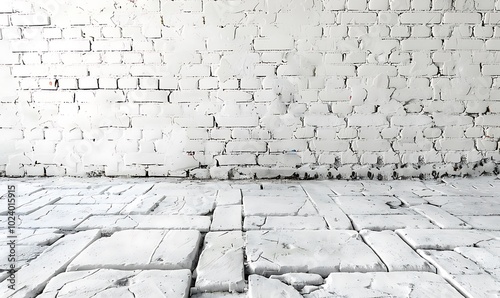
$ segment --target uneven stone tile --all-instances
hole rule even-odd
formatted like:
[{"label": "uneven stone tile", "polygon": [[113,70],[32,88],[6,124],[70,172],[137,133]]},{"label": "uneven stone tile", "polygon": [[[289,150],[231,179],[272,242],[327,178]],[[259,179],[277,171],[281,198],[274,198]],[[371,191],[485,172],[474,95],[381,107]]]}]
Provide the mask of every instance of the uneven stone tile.
[{"label": "uneven stone tile", "polygon": [[393,193],[395,197],[396,197],[408,207],[420,205],[429,203],[428,202],[428,201],[421,197],[412,193],[394,192]]},{"label": "uneven stone tile", "polygon": [[232,291],[242,292],[245,287],[243,244],[243,235],[241,231],[236,231],[232,232],[211,232],[206,235],[204,248],[200,256],[198,265],[195,271],[196,279],[195,287],[196,291],[205,292],[217,292]]},{"label": "uneven stone tile", "polygon": [[500,269],[500,254],[495,254],[491,251],[485,248],[475,247],[457,247],[454,251],[459,253],[468,259],[479,265],[483,269],[488,270]]},{"label": "uneven stone tile", "polygon": [[483,202],[479,201],[472,203],[449,203],[441,206],[442,209],[454,215],[461,216],[476,216],[495,215],[500,216],[500,202]]},{"label": "uneven stone tile", "polygon": [[10,274],[6,271],[2,271],[1,273],[0,271],[0,282],[4,281],[9,275]]},{"label": "uneven stone tile", "polygon": [[407,207],[402,208],[404,204],[398,199],[394,197],[388,196],[372,196],[368,197],[362,196],[338,196],[333,198],[343,211],[349,215],[392,214],[412,214]]},{"label": "uneven stone tile", "polygon": [[82,251],[99,237],[101,233],[97,230],[91,230],[65,236],[48,248],[37,258],[33,260],[26,266],[21,268],[16,274],[16,290],[14,291],[8,288],[8,281],[4,280],[0,285],[0,296],[5,297],[34,297],[41,292],[43,288],[52,277],[65,270],[66,266]]},{"label": "uneven stone tile", "polygon": [[301,197],[271,196],[243,196],[244,214],[246,216],[263,216],[272,215],[276,216],[297,215],[316,215],[317,211],[306,196]]},{"label": "uneven stone tile", "polygon": [[215,293],[201,293],[193,294],[189,297],[194,298],[248,298],[248,297],[247,293],[232,293],[222,292],[219,292]]},{"label": "uneven stone tile", "polygon": [[422,229],[402,229],[395,232],[402,237],[409,245],[415,249],[429,249],[448,250],[452,250],[457,247],[464,246],[472,246],[479,242],[493,238],[489,233],[472,230],[444,230]]},{"label": "uneven stone tile", "polygon": [[281,275],[271,275],[269,279],[276,279],[286,284],[294,287],[295,289],[300,290],[309,285],[318,286],[323,284],[324,280],[319,274],[303,273],[288,273]]},{"label": "uneven stone tile", "polygon": [[[95,269],[100,268],[129,270],[146,269],[160,269],[164,270],[183,269],[192,269],[194,263],[194,259],[197,255],[201,236],[199,231],[179,231],[173,230],[169,231],[153,230],[127,230],[123,231],[118,231],[109,237],[100,239],[94,243],[73,260],[66,271]],[[121,249],[112,249],[117,247]]]},{"label": "uneven stone tile", "polygon": [[481,248],[485,248],[497,255],[500,255],[500,239],[489,239],[487,240],[478,242],[476,245],[476,246]]},{"label": "uneven stone tile", "polygon": [[211,223],[210,216],[201,216],[179,215],[153,215],[149,216],[143,215],[132,216],[138,222],[137,229],[167,229],[184,230],[188,229],[197,230],[203,232],[208,231]]},{"label": "uneven stone tile", "polygon": [[95,195],[93,196],[67,196],[60,199],[54,204],[75,204],[73,205],[80,204],[129,204],[137,198],[135,196],[121,195]]},{"label": "uneven stone tile", "polygon": [[495,279],[491,276],[487,274],[480,274],[476,275],[458,275],[454,276],[449,282],[467,297],[489,297],[493,298],[500,297],[500,281]]},{"label": "uneven stone tile", "polygon": [[425,204],[423,205],[413,206],[412,209],[426,217],[439,227],[445,229],[469,229],[472,227],[460,219],[448,213],[442,209],[433,205]]},{"label": "uneven stone tile", "polygon": [[391,231],[374,232],[367,230],[360,231],[360,234],[364,240],[375,252],[381,259],[387,267],[389,271],[421,271],[436,272],[436,269],[420,256],[410,247],[395,233]]},{"label": "uneven stone tile", "polygon": [[318,211],[320,215],[324,218],[328,225],[329,229],[335,229],[348,230],[352,229],[351,221],[347,216],[334,201],[330,195],[332,192],[327,186],[326,182],[319,183],[301,182],[301,185]]},{"label": "uneven stone tile", "polygon": [[188,195],[184,196],[166,196],[163,200],[159,202],[157,207],[150,214],[173,215],[205,215],[210,213],[214,210],[215,204],[215,198],[211,196],[199,195]]},{"label": "uneven stone tile", "polygon": [[292,287],[285,284],[278,280],[274,279],[270,279],[257,275],[249,275],[249,283],[248,298],[263,298],[276,297],[299,298],[303,297]]},{"label": "uneven stone tile", "polygon": [[73,229],[91,215],[108,214],[116,214],[124,207],[117,208],[111,204],[101,204],[97,205],[51,205],[45,206],[40,209],[21,218],[22,221],[19,227],[24,228],[50,228]]},{"label": "uneven stone tile", "polygon": [[124,192],[128,190],[132,187],[132,185],[124,183],[120,183],[122,184],[114,185],[112,186],[107,189],[103,194],[108,195],[119,195]]},{"label": "uneven stone tile", "polygon": [[[17,244],[16,247],[16,257],[15,255],[16,263],[16,268],[20,268],[26,265],[30,261],[34,259],[40,255],[48,246],[25,245],[21,245]],[[10,247],[5,244],[7,242],[2,242],[3,246],[0,246],[0,270],[8,270],[11,262],[8,262],[8,258],[10,250]]]},{"label": "uneven stone tile", "polygon": [[440,276],[429,272],[377,272],[373,273],[333,273],[329,275],[323,289],[304,296],[306,298],[335,297],[344,297],[348,298],[363,297],[407,297],[411,298],[432,297],[463,298],[463,296],[451,286]]},{"label": "uneven stone tile", "polygon": [[461,219],[470,225],[475,229],[484,230],[500,230],[500,216],[460,216]]},{"label": "uneven stone tile", "polygon": [[135,198],[135,200],[126,206],[119,214],[147,214],[154,210],[158,205],[165,197],[164,195],[150,194],[142,195]]},{"label": "uneven stone tile", "polygon": [[96,269],[94,270],[61,273],[55,277],[48,283],[40,297],[47,298],[100,297],[161,297],[184,298],[189,297],[189,290],[191,279],[191,272],[188,270],[174,270],[170,271],[164,270],[127,271],[107,269]]},{"label": "uneven stone tile", "polygon": [[378,231],[387,230],[406,229],[432,229],[437,227],[431,223],[428,219],[420,215],[402,215],[398,214],[390,215],[370,215],[351,215],[350,217],[356,230],[368,229]]},{"label": "uneven stone tile", "polygon": [[[349,183],[345,183],[345,181],[333,181],[329,180],[320,182],[333,191],[336,195],[341,196],[362,196],[362,191],[365,189],[363,184],[359,181],[350,181]],[[304,185],[304,183],[300,184]]]},{"label": "uneven stone tile", "polygon": [[328,229],[325,221],[323,217],[315,216],[247,216],[244,220],[244,230],[324,230]]},{"label": "uneven stone tile", "polygon": [[219,190],[217,194],[216,200],[216,204],[217,206],[228,205],[240,205],[242,200],[242,194],[241,189],[226,189],[224,190]]},{"label": "uneven stone tile", "polygon": [[224,206],[220,206],[216,207],[213,214],[213,218],[212,223],[210,229],[213,231],[242,230],[242,205],[226,205]]},{"label": "uneven stone tile", "polygon": [[132,185],[132,187],[127,190],[126,190],[120,194],[123,196],[126,196],[135,197],[143,195],[147,193],[154,185],[154,183],[145,183],[146,182],[143,183]]},{"label": "uneven stone tile", "polygon": [[259,274],[267,276],[295,272],[302,272],[315,273],[325,276],[332,272],[355,272],[386,271],[385,266],[369,247],[360,240],[358,234],[353,231],[298,231],[285,230],[281,231],[247,231],[246,236],[246,250],[248,266],[248,271],[253,274]]},{"label": "uneven stone tile", "polygon": [[[16,232],[17,239],[16,242],[17,245],[26,245],[30,246],[35,245],[41,246],[50,245],[63,236],[63,234],[59,233],[57,229],[17,229]],[[9,230],[5,229],[0,231],[0,242],[3,243],[7,240],[7,234]]]},{"label": "uneven stone tile", "polygon": [[133,229],[155,229],[178,230],[197,230],[203,232],[209,231],[211,221],[209,216],[172,215],[97,215],[95,216],[91,216],[76,227],[76,230],[100,229],[104,232],[109,233],[122,230]]},{"label": "uneven stone tile", "polygon": [[444,276],[453,275],[478,274],[485,274],[484,270],[477,265],[477,264],[458,253],[454,251],[421,250],[416,250],[419,254],[431,263],[437,268],[437,273]]}]

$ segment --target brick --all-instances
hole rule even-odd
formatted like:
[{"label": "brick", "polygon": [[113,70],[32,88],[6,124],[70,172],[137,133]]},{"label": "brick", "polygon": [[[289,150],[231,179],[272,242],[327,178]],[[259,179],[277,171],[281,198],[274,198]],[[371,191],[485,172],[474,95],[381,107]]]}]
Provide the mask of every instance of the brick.
[{"label": "brick", "polygon": [[500,39],[490,39],[486,41],[485,46],[486,44],[486,49],[491,51],[500,51]]},{"label": "brick", "polygon": [[436,142],[436,147],[438,150],[442,150],[446,151],[450,150],[461,151],[468,151],[472,149],[470,148],[474,148],[474,140],[468,139],[463,139],[457,138],[455,139],[441,139],[437,141]]},{"label": "brick", "polygon": [[349,141],[343,140],[312,140],[310,146],[312,150],[316,151],[337,152],[343,152],[347,150],[349,150]]},{"label": "brick", "polygon": [[305,140],[283,140],[281,141],[270,141],[268,147],[269,145],[269,151],[273,153],[280,152],[299,152],[307,150],[307,141]]},{"label": "brick", "polygon": [[46,103],[60,103],[65,102],[69,103],[74,102],[74,98],[75,96],[73,92],[65,91],[37,91],[33,93],[33,101],[35,102]]},{"label": "brick", "polygon": [[217,116],[215,117],[218,127],[254,127],[259,125],[259,120],[258,116],[243,116],[239,117],[221,116]]},{"label": "brick", "polygon": [[213,127],[214,125],[214,117],[212,116],[205,116],[207,115],[201,116],[199,115],[193,118],[191,117],[184,117],[174,118],[174,123],[175,123],[182,127]]},{"label": "brick", "polygon": [[402,41],[401,42],[401,49],[404,51],[415,51],[428,50],[426,51],[438,50],[442,48],[442,40],[438,39],[406,39]]},{"label": "brick", "polygon": [[318,127],[326,126],[330,127],[335,126],[345,126],[346,124],[344,118],[340,118],[334,115],[323,115],[313,114],[309,114],[304,116],[304,124],[308,126],[320,126]]},{"label": "brick", "polygon": [[489,76],[493,76],[500,75],[500,64],[496,65],[483,65],[482,70],[483,75]]},{"label": "brick", "polygon": [[464,39],[452,38],[448,40],[445,40],[444,45],[444,49],[447,50],[479,50],[483,49],[485,44],[484,41],[480,40]]},{"label": "brick", "polygon": [[206,77],[210,76],[210,68],[208,65],[198,64],[187,64],[189,65],[184,65],[181,67],[180,74],[182,76],[193,77],[197,77],[206,76]]},{"label": "brick", "polygon": [[480,13],[476,13],[468,12],[470,13],[462,12],[445,12],[444,15],[443,19],[443,23],[460,24],[480,24],[481,22],[481,15]]},{"label": "brick", "polygon": [[391,125],[394,126],[426,126],[431,125],[433,121],[431,117],[424,115],[408,115],[404,116],[395,116],[391,117]]},{"label": "brick", "polygon": [[375,77],[381,74],[389,76],[397,76],[397,69],[395,66],[385,65],[375,65],[365,64],[358,67],[358,75],[364,77]]},{"label": "brick", "polygon": [[168,91],[138,90],[132,90],[134,91],[129,91],[127,94],[127,98],[129,102],[138,103],[136,102],[143,103],[147,102],[154,103],[165,103],[168,101],[168,97],[169,93]]},{"label": "brick", "polygon": [[352,127],[355,126],[359,127],[374,126],[387,126],[388,122],[386,116],[382,115],[352,115],[347,117],[347,120],[348,126]]},{"label": "brick", "polygon": [[12,25],[17,26],[47,26],[51,24],[50,18],[48,15],[41,13],[37,13],[39,14],[35,14],[23,15],[17,14],[11,15],[11,19]]},{"label": "brick", "polygon": [[239,152],[263,152],[267,151],[267,143],[263,141],[229,141],[226,145],[226,151],[230,153]]},{"label": "brick", "polygon": [[170,96],[169,98],[171,103],[181,103],[200,102],[208,100],[210,94],[206,91],[200,90],[186,90],[184,91],[173,91]]},{"label": "brick", "polygon": [[232,155],[220,155],[215,157],[216,162],[217,161],[220,166],[231,165],[253,165],[257,164],[257,159],[255,155],[247,153],[242,153],[244,154]]},{"label": "brick", "polygon": [[487,12],[485,15],[485,24],[496,25],[500,23],[500,12],[494,12],[496,13],[491,12]]},{"label": "brick", "polygon": [[98,80],[95,78],[88,77],[86,78],[82,78],[78,80],[78,85],[79,89],[98,89]]},{"label": "brick", "polygon": [[377,15],[376,13],[368,12],[340,12],[339,15],[341,22],[342,25],[353,24],[375,24],[377,20]]},{"label": "brick", "polygon": [[258,38],[254,40],[254,46],[255,50],[259,51],[282,50],[290,50],[294,48],[294,42],[293,38],[284,36],[276,36],[278,37],[266,38]]},{"label": "brick", "polygon": [[391,10],[406,10],[410,9],[410,0],[390,0],[390,6]]},{"label": "brick", "polygon": [[352,149],[356,151],[367,151],[380,152],[391,151],[391,146],[389,141],[385,140],[356,140],[352,142]]},{"label": "brick", "polygon": [[388,10],[389,6],[389,0],[369,0],[368,2],[368,6],[369,10]]},{"label": "brick", "polygon": [[92,42],[92,50],[95,51],[130,51],[132,48],[131,41],[127,39],[109,39],[107,40],[96,40]]},{"label": "brick", "polygon": [[437,24],[441,23],[441,13],[437,12],[409,12],[407,13],[402,13],[400,17],[400,20],[402,24]]},{"label": "brick", "polygon": [[500,115],[482,115],[478,117],[475,120],[476,125],[487,126],[493,126],[495,127],[500,126]]},{"label": "brick", "polygon": [[11,41],[11,46],[12,52],[33,52],[48,51],[49,47],[48,46],[48,42],[45,40],[30,40],[25,39],[21,40],[15,40]]}]

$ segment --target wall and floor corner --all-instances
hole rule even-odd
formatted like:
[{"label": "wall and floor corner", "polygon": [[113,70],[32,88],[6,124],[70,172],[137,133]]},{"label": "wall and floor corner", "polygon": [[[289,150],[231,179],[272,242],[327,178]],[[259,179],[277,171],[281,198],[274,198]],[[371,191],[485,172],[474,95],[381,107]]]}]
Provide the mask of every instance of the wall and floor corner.
[{"label": "wall and floor corner", "polygon": [[476,175],[498,171],[500,127],[500,0],[185,0],[103,0],[81,1],[59,0],[0,0],[0,173],[9,176],[107,175],[112,176],[187,176],[196,178],[361,177],[388,179],[399,177],[437,177],[443,175]]}]

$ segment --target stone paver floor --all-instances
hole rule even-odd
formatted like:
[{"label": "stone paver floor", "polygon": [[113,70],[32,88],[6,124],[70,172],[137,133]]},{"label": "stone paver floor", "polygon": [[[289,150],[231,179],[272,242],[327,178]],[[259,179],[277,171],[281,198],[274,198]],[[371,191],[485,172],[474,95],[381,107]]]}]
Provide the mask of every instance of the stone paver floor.
[{"label": "stone paver floor", "polygon": [[[263,298],[288,297],[326,298],[331,297],[500,297],[500,179],[493,176],[466,179],[445,179],[434,181],[257,181],[199,181],[168,179],[53,178],[0,180],[0,297],[146,297],[195,297],[200,298],[233,297]],[[17,186],[17,205],[16,290],[9,289],[7,231],[7,187],[10,183]]]}]

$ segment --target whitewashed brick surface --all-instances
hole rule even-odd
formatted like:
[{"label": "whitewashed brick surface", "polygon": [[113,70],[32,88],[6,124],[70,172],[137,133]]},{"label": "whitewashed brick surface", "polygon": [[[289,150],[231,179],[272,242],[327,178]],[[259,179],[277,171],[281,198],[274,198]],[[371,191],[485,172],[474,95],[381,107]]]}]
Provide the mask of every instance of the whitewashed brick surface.
[{"label": "whitewashed brick surface", "polygon": [[[146,0],[88,1],[83,8],[74,1],[58,0],[43,5],[35,0],[0,2],[0,136],[4,136],[0,159],[0,175],[93,175],[97,174],[200,177],[199,172],[213,173],[214,178],[239,178],[300,176],[303,170],[310,177],[374,177],[374,173],[385,179],[404,177],[432,178],[447,175],[476,175],[498,171],[498,144],[500,140],[500,29],[500,1],[387,0],[277,1]],[[50,151],[39,141],[58,142]],[[18,132],[15,139],[10,138],[12,129]],[[52,130],[37,136],[36,130]]]}]

